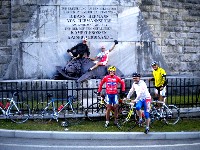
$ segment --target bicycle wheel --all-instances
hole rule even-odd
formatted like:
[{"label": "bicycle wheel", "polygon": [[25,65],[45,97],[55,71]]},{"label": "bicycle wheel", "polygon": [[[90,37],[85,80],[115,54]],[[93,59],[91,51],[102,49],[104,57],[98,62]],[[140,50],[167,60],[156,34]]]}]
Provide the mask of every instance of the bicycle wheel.
[{"label": "bicycle wheel", "polygon": [[11,120],[16,123],[23,123],[25,122],[29,119],[30,115],[30,110],[29,106],[25,103],[21,102],[15,102],[15,104],[12,104],[10,108],[9,107],[8,115]]},{"label": "bicycle wheel", "polygon": [[80,101],[76,101],[74,102],[73,103],[73,108],[77,115],[80,121],[84,120],[86,118],[84,117],[88,117],[86,115],[86,111],[87,111],[85,107],[84,107]]},{"label": "bicycle wheel", "polygon": [[59,114],[58,117],[57,122],[58,120],[59,125],[63,126],[63,123],[65,127],[68,126],[76,125],[80,123],[82,119],[83,118],[79,117],[72,105],[69,105],[57,113]]},{"label": "bicycle wheel", "polygon": [[120,129],[120,130],[125,131],[130,131],[138,125],[138,118],[136,112],[134,108],[133,108],[129,110],[126,116],[122,117],[121,115],[121,118],[119,119]]},{"label": "bicycle wheel", "polygon": [[88,119],[92,121],[97,121],[102,120],[102,116],[103,117],[105,118],[106,108],[104,104],[96,103],[95,103],[91,105],[87,108],[86,114]]},{"label": "bicycle wheel", "polygon": [[[166,123],[166,121],[164,117],[162,116],[160,111],[158,109],[160,108],[155,108],[154,106],[150,112],[150,127],[153,128],[159,128],[163,127]],[[165,110],[163,110],[162,114],[166,114]]]},{"label": "bicycle wheel", "polygon": [[122,118],[122,120],[126,118],[128,114],[130,109],[130,105],[124,104],[119,104],[118,111],[118,120],[121,120]]},{"label": "bicycle wheel", "polygon": [[169,106],[165,106],[164,109],[165,110],[164,113],[165,111],[164,115],[166,123],[166,124],[175,125],[177,122],[178,124],[178,122],[180,118],[180,112],[178,108],[174,105],[167,105]]},{"label": "bicycle wheel", "polygon": [[49,123],[52,119],[53,112],[53,108],[52,107],[48,107],[46,110],[45,107],[47,107],[47,102],[42,102],[38,103],[33,109],[32,112],[32,116],[34,121],[40,123]]}]

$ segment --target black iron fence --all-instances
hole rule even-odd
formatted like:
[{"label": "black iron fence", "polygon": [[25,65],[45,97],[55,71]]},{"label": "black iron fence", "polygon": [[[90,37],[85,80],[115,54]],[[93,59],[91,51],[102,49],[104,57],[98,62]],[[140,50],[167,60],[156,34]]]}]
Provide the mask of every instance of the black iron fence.
[{"label": "black iron fence", "polygon": [[[24,102],[28,103],[31,109],[40,101],[48,101],[47,93],[52,93],[54,98],[65,98],[70,95],[77,97],[81,104],[86,108],[91,104],[98,100],[95,94],[97,90],[100,80],[93,79],[81,84],[79,84],[72,80],[18,80],[0,81],[0,98],[7,98],[12,96],[11,91],[19,91],[19,99],[23,99]],[[167,99],[166,103],[170,104],[174,104],[181,108],[195,108],[200,106],[200,78],[168,78],[167,93]],[[153,83],[144,78],[143,78],[147,84],[150,92],[153,96],[153,89],[154,91]],[[131,87],[132,83],[132,79],[125,79],[126,87],[126,92],[128,92]],[[104,92],[104,88],[103,90],[102,92]],[[120,87],[119,90],[120,92]]]}]

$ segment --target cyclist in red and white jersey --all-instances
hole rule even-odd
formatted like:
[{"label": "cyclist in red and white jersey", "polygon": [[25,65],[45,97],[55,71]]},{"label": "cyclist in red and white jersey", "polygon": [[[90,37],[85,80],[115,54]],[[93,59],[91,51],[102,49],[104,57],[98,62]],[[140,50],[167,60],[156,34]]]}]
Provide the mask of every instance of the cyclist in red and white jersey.
[{"label": "cyclist in red and white jersey", "polygon": [[90,71],[96,68],[100,65],[102,66],[106,66],[108,62],[109,57],[109,53],[114,49],[116,44],[118,44],[118,41],[116,40],[115,39],[113,47],[111,49],[107,50],[106,51],[105,46],[102,46],[101,48],[101,52],[97,54],[98,55],[94,58],[90,58],[91,60],[96,61],[97,59],[101,59],[97,62],[96,63],[93,67],[92,67],[87,70]]},{"label": "cyclist in red and white jersey", "polygon": [[125,93],[125,84],[123,80],[119,77],[115,75],[116,69],[116,67],[114,66],[110,66],[108,69],[109,75],[105,76],[101,81],[98,90],[98,95],[100,95],[101,90],[102,92],[102,87],[106,82],[106,108],[107,106],[106,113],[106,120],[105,127],[107,128],[109,124],[110,112],[112,108],[113,106],[114,108],[114,119],[115,117],[114,124],[118,127],[119,127],[118,120],[117,122],[118,114],[118,85],[120,82],[122,90],[122,93],[120,94],[124,95]]}]

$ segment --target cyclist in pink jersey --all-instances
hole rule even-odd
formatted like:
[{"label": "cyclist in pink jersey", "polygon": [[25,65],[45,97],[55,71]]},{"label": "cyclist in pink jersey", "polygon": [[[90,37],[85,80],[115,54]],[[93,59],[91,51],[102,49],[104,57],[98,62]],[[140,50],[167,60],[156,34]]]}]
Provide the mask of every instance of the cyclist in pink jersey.
[{"label": "cyclist in pink jersey", "polygon": [[116,44],[118,44],[118,41],[116,40],[113,42],[115,43],[111,49],[107,50],[106,51],[105,46],[102,46],[101,48],[101,52],[99,53],[98,54],[95,58],[91,58],[91,60],[96,61],[98,59],[100,59],[94,66],[88,69],[88,71],[90,71],[96,68],[100,65],[102,66],[106,66],[108,62],[109,54],[115,47]]},{"label": "cyclist in pink jersey", "polygon": [[107,128],[109,124],[110,114],[110,112],[113,106],[114,109],[114,123],[118,128],[120,127],[117,120],[118,118],[118,88],[117,90],[119,82],[121,84],[122,92],[123,96],[125,92],[125,84],[123,80],[119,77],[115,75],[116,69],[116,67],[114,66],[110,66],[108,69],[109,75],[105,76],[101,81],[98,90],[98,95],[100,95],[101,90],[102,92],[102,87],[106,82],[106,108],[107,106],[106,113],[106,120],[105,127]]}]

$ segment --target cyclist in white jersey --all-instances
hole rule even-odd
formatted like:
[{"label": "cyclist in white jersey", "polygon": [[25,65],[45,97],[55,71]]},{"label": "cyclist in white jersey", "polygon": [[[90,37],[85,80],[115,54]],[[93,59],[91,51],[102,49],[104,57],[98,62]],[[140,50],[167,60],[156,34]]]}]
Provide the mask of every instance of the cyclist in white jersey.
[{"label": "cyclist in white jersey", "polygon": [[146,133],[146,135],[149,131],[149,127],[150,117],[149,112],[150,110],[151,96],[148,90],[146,83],[142,80],[140,80],[141,76],[138,72],[132,74],[133,80],[134,81],[130,90],[129,91],[128,96],[127,94],[127,99],[131,99],[130,98],[135,90],[137,96],[136,96],[135,100],[132,101],[135,102],[136,102],[136,110],[139,117],[139,122],[141,125],[142,121],[142,113],[141,108],[144,107],[144,114],[146,122],[146,127],[144,133]]}]

